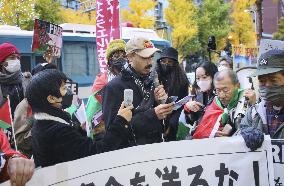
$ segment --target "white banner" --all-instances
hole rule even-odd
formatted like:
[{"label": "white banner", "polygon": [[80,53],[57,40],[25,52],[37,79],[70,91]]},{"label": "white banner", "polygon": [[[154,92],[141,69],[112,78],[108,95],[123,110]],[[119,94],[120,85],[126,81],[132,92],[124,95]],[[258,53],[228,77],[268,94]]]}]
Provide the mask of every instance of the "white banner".
[{"label": "white banner", "polygon": [[284,184],[284,139],[280,139],[282,140],[271,140],[272,146],[272,151],[274,167],[274,180],[275,186],[283,186]]},{"label": "white banner", "polygon": [[92,156],[85,158],[37,170],[34,175],[28,186],[37,186],[50,185],[67,186],[71,185],[84,186],[130,186],[146,185],[153,186],[218,186],[273,186],[273,177],[274,179],[270,137],[266,137],[262,147],[256,151],[252,152],[246,147],[242,137],[238,136],[236,137],[194,140],[189,140],[140,146],[133,147]]}]

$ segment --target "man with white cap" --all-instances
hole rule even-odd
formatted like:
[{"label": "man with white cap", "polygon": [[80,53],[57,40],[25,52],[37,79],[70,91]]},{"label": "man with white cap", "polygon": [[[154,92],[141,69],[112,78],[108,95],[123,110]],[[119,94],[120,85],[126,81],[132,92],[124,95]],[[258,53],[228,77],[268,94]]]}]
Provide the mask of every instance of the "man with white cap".
[{"label": "man with white cap", "polygon": [[150,40],[142,37],[134,37],[127,42],[126,47],[126,53],[128,60],[129,66],[123,70],[121,75],[109,82],[105,88],[103,96],[103,117],[106,127],[107,128],[114,118],[124,98],[124,89],[133,89],[133,103],[134,108],[133,113],[133,117],[130,123],[133,130],[133,136],[129,138],[129,143],[124,146],[138,145],[154,143],[162,141],[163,126],[162,121],[164,119],[173,111],[173,103],[165,104],[157,104],[168,97],[162,85],[155,87],[153,82],[149,75],[152,67],[152,59],[154,55],[158,50],[154,46]]}]

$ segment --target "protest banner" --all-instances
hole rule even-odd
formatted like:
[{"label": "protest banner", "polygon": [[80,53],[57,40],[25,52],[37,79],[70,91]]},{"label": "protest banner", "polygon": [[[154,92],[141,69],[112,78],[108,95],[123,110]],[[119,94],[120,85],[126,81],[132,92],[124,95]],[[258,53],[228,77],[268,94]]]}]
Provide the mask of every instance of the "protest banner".
[{"label": "protest banner", "polygon": [[274,168],[274,182],[275,186],[283,186],[284,184],[284,139],[278,140],[273,140],[275,139],[271,140],[272,146],[272,152]]},{"label": "protest banner", "polygon": [[137,146],[114,151],[100,154],[40,169],[36,171],[32,179],[26,186],[51,185],[62,185],[67,186],[71,185],[92,186],[97,185],[115,186],[128,185],[175,186],[188,185],[195,186],[199,185],[210,186],[272,186],[274,178],[270,137],[266,136],[262,147],[255,151],[251,151],[246,146],[242,137],[237,136],[228,138],[219,138],[196,140],[188,140]]},{"label": "protest banner", "polygon": [[120,34],[119,13],[119,0],[97,0],[96,3],[96,37],[97,49],[98,59],[100,70],[101,72],[105,72],[107,69],[106,55],[106,51],[108,44],[111,40],[120,38]]},{"label": "protest banner", "polygon": [[236,71],[241,68],[246,67],[251,67],[251,66],[255,67],[257,63],[258,51],[260,50],[256,47],[248,47],[244,45],[240,45],[236,46],[233,46],[233,56],[234,70]]},{"label": "protest banner", "polygon": [[276,40],[266,39],[262,39],[260,42],[259,55],[260,55],[272,49],[279,49],[284,50],[284,41]]},{"label": "protest banner", "polygon": [[61,53],[62,43],[62,34],[63,28],[55,24],[45,21],[37,19],[35,19],[34,28],[34,32],[32,46],[32,52],[37,52],[42,53],[46,51],[48,51],[57,57],[60,57]]}]

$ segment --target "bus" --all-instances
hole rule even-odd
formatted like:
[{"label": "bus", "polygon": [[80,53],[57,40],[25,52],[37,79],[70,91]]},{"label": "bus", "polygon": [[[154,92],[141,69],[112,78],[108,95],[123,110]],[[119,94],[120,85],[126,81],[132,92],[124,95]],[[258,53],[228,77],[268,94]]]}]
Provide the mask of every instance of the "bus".
[{"label": "bus", "polygon": [[[79,87],[78,96],[81,98],[87,98],[91,93],[91,88],[96,76],[99,72],[98,60],[97,59],[95,25],[66,24],[59,25],[63,27],[63,37],[62,52],[60,58],[55,58],[55,63],[58,67],[58,69],[62,71],[74,81],[78,83]],[[22,30],[17,27],[4,25],[0,27],[0,43],[9,42],[15,45],[20,50],[21,56],[21,66],[23,72],[29,71],[39,63],[45,62],[41,54],[34,53],[31,51],[33,31]],[[156,33],[156,32],[150,29],[145,29],[129,27],[122,27],[122,37],[126,42],[131,38],[135,36],[142,36],[151,40],[157,48],[161,49],[170,45],[169,41],[160,38]]]}]

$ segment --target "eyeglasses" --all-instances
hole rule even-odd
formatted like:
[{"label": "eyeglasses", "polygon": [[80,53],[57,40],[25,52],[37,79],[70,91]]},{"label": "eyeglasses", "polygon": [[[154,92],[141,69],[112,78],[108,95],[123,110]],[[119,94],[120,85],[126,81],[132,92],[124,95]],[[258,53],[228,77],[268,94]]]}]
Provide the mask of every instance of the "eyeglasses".
[{"label": "eyeglasses", "polygon": [[221,94],[221,92],[225,94],[226,95],[228,95],[231,91],[232,90],[228,88],[220,89],[216,88],[218,89],[214,89],[214,94],[219,95]]}]

